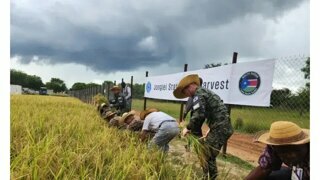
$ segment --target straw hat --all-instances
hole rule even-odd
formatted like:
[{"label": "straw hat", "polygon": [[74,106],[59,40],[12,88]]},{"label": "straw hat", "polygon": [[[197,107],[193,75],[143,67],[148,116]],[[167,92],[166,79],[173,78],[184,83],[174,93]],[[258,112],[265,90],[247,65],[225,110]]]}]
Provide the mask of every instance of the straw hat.
[{"label": "straw hat", "polygon": [[118,86],[114,86],[109,90],[113,91],[118,90],[120,91],[122,89]]},{"label": "straw hat", "polygon": [[109,118],[114,115],[116,114],[116,112],[108,111],[107,111],[104,116],[105,118]]},{"label": "straw hat", "polygon": [[97,106],[97,110],[99,111],[103,106],[107,106],[106,105],[105,103],[103,103],[95,105]]},{"label": "straw hat", "polygon": [[256,141],[264,143],[270,145],[297,145],[304,144],[310,142],[310,136],[309,129],[304,129],[300,128],[297,124],[287,121],[278,121],[271,124],[270,131],[259,136],[257,140]]},{"label": "straw hat", "polygon": [[197,74],[193,74],[186,76],[182,79],[180,81],[178,85],[174,91],[173,93],[176,98],[181,99],[188,97],[182,92],[184,88],[185,88],[192,83],[194,83],[198,85],[199,86],[200,86],[200,82],[199,77]]},{"label": "straw hat", "polygon": [[157,112],[160,111],[156,108],[149,108],[141,112],[140,113],[140,119],[143,120],[144,120],[147,115],[153,112]]},{"label": "straw hat", "polygon": [[120,124],[123,124],[127,118],[131,117],[129,116],[134,116],[135,113],[132,111],[124,113],[119,121]]}]

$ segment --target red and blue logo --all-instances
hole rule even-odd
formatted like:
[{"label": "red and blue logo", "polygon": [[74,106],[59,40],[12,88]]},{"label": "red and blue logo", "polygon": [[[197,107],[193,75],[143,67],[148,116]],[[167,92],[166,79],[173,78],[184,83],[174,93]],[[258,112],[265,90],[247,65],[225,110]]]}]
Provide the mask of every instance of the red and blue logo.
[{"label": "red and blue logo", "polygon": [[250,71],[241,76],[240,80],[239,81],[239,86],[240,92],[246,95],[251,95],[253,94],[259,89],[261,81],[260,78],[259,74],[255,72],[251,71]]}]

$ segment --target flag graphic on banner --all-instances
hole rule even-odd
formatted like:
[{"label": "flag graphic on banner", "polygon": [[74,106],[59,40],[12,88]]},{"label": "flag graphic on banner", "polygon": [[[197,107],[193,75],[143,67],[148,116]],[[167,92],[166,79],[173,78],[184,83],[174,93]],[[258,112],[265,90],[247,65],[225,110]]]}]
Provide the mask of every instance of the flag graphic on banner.
[{"label": "flag graphic on banner", "polygon": [[240,82],[240,89],[243,94],[250,95],[256,92],[259,87],[260,83],[260,78],[258,74],[254,72],[248,72],[241,77]]}]

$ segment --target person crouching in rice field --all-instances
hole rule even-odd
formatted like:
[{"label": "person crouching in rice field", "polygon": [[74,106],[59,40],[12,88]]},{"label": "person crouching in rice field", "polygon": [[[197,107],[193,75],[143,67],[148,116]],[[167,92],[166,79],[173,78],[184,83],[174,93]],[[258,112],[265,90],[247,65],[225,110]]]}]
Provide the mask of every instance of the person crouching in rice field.
[{"label": "person crouching in rice field", "polygon": [[109,122],[109,126],[111,127],[115,127],[119,128],[120,126],[120,122],[119,124],[121,117],[122,116],[116,116],[112,118]]},{"label": "person crouching in rice field", "polygon": [[[245,179],[248,180],[264,179],[287,180],[293,179],[294,180],[306,180],[310,179],[310,136],[309,129],[304,129],[300,128],[297,124],[287,121],[277,121],[272,123],[270,127],[270,131],[262,134],[254,141],[266,144],[265,150],[264,151],[259,158],[257,167],[251,171]],[[281,165],[283,164],[287,167]]]},{"label": "person crouching in rice field", "polygon": [[141,141],[145,141],[147,139],[147,135],[150,131],[156,133],[149,143],[149,148],[156,146],[161,150],[168,153],[169,147],[168,143],[175,137],[179,134],[180,130],[178,126],[178,124],[174,118],[167,114],[158,110],[158,109],[154,108],[150,108],[145,110],[140,113],[140,119],[144,121],[141,133],[140,132],[140,137]]},{"label": "person crouching in rice field", "polygon": [[99,111],[100,116],[102,116],[102,114],[109,110],[109,108],[107,104],[106,103],[102,103],[98,105],[97,108],[98,113]]},{"label": "person crouching in rice field", "polygon": [[140,131],[142,130],[143,122],[143,121],[135,117],[135,111],[131,110],[133,111],[127,112],[129,113],[124,113],[121,119],[121,120],[120,124],[121,123],[125,124],[127,130],[134,131]]},{"label": "person crouching in rice field", "polygon": [[227,141],[233,133],[233,129],[231,123],[227,109],[223,102],[219,96],[213,92],[200,86],[200,82],[198,74],[192,74],[188,75],[181,79],[173,93],[176,98],[181,99],[188,97],[192,97],[193,101],[192,110],[193,112],[191,116],[190,121],[187,126],[182,132],[182,136],[185,136],[189,133],[193,134],[194,132],[198,132],[205,120],[207,118],[207,123],[210,129],[205,139],[203,139],[199,142],[202,144],[203,148],[200,149],[202,156],[199,156],[201,165],[204,172],[204,179],[215,179],[218,174],[216,162],[216,158],[219,152],[222,147]]},{"label": "person crouching in rice field", "polygon": [[116,114],[116,113],[111,111],[107,111],[102,114],[102,118],[108,122],[117,115]]}]

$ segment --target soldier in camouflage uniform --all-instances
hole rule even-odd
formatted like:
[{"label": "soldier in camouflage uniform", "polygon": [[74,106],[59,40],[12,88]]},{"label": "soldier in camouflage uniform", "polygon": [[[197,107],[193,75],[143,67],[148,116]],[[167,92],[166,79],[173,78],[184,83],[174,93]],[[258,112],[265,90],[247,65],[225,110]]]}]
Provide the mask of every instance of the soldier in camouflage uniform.
[{"label": "soldier in camouflage uniform", "polygon": [[216,158],[221,148],[227,141],[232,134],[233,130],[227,109],[220,97],[211,91],[207,89],[200,87],[200,83],[198,75],[194,74],[185,77],[181,80],[176,88],[173,93],[175,97],[180,99],[188,97],[193,97],[193,113],[189,123],[182,133],[183,137],[184,136],[189,133],[193,134],[198,132],[205,120],[207,118],[207,123],[210,129],[205,141],[203,141],[204,148],[202,149],[202,153],[204,156],[204,162],[200,162],[206,177],[208,174],[210,179],[216,179],[218,172],[217,174]]},{"label": "soldier in camouflage uniform", "polygon": [[116,109],[117,115],[121,116],[124,112],[128,112],[129,111],[127,107],[127,103],[125,97],[122,93],[120,93],[121,90],[119,86],[115,86],[111,88],[111,90],[114,94],[114,99],[110,100],[110,107],[112,107]]}]

